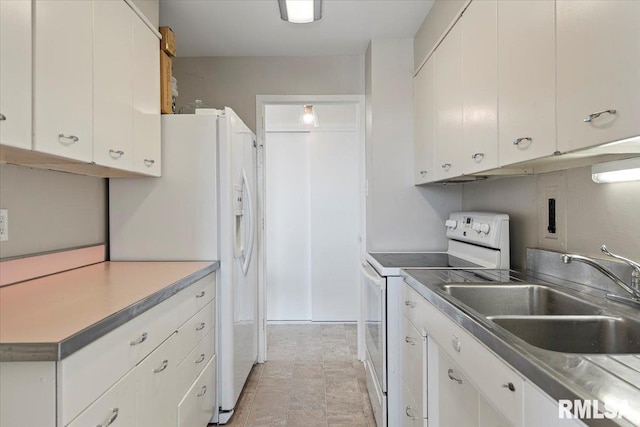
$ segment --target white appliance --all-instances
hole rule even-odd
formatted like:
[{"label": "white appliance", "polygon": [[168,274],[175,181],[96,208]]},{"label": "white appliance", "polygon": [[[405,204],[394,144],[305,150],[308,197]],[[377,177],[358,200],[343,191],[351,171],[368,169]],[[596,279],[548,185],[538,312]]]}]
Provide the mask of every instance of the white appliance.
[{"label": "white appliance", "polygon": [[211,422],[226,423],[232,414],[250,370],[257,360],[258,323],[257,318],[257,260],[256,183],[256,138],[230,107],[205,114],[186,115],[163,115],[162,120],[162,178],[111,179],[109,185],[110,237],[110,254],[112,260],[220,260],[220,268],[217,273],[217,317],[218,407]]},{"label": "white appliance", "polygon": [[368,253],[361,269],[364,286],[364,307],[363,311],[366,378],[369,395],[378,427],[402,425],[400,415],[404,413],[401,403],[402,387],[400,375],[400,356],[396,346],[387,343],[400,343],[400,326],[399,321],[402,317],[400,302],[402,283],[401,270],[405,268],[420,269],[508,269],[510,265],[509,244],[509,216],[505,214],[473,212],[451,213],[444,225],[449,240],[447,249],[442,251],[424,252]]}]

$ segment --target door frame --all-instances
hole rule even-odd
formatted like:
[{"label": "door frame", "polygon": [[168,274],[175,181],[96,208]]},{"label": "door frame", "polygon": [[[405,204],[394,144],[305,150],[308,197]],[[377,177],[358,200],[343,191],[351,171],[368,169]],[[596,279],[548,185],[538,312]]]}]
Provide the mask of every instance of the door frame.
[{"label": "door frame", "polygon": [[[365,259],[366,251],[366,217],[365,213],[366,201],[365,148],[365,95],[256,95],[256,131],[258,151],[257,171],[258,183],[257,187],[258,223],[258,325],[258,362],[263,364],[267,359],[267,321],[266,316],[267,310],[266,275],[267,268],[266,260],[265,227],[266,221],[265,200],[266,190],[265,131],[264,124],[266,105],[291,104],[355,104],[357,109],[358,173],[358,188],[359,258],[362,263]],[[360,360],[364,360],[364,346],[362,340],[364,336],[363,325],[362,300],[363,296],[361,283],[358,283],[358,355]]]}]

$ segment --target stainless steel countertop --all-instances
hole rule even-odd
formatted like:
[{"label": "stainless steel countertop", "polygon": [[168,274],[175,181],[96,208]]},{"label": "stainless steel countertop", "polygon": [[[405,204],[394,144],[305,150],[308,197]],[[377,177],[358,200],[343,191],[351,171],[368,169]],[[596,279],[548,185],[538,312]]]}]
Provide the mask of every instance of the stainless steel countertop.
[{"label": "stainless steel countertop", "polygon": [[512,283],[517,282],[538,283],[572,292],[579,291],[584,299],[598,304],[604,311],[618,313],[634,319],[640,319],[640,310],[608,301],[604,297],[603,291],[587,287],[580,287],[572,282],[543,275],[537,275],[529,271],[525,274],[506,270],[402,270],[405,282],[459,325],[474,336],[529,380],[555,399],[570,399],[597,400],[606,404],[614,399],[627,400],[627,405],[622,412],[623,418],[583,420],[589,426],[640,426],[640,354],[618,355],[561,353],[542,349],[531,345],[500,327],[439,289],[438,284],[447,283],[473,282]]},{"label": "stainless steel countertop", "polygon": [[0,361],[59,361],[162,302],[218,269],[220,262],[106,262],[20,283],[2,288],[1,303],[3,308],[0,341]]}]

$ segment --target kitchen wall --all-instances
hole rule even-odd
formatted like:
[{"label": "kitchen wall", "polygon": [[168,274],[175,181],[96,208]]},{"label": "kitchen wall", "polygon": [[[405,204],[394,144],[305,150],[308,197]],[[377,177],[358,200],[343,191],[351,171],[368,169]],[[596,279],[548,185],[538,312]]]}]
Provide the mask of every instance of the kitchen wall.
[{"label": "kitchen wall", "polygon": [[255,133],[256,127],[256,95],[364,95],[364,56],[319,56],[317,57],[215,57],[175,58],[173,66],[175,76],[178,82],[179,96],[177,100],[178,107],[199,98],[209,105],[218,108],[230,106]]},{"label": "kitchen wall", "polygon": [[414,183],[413,154],[413,40],[409,39],[393,40],[373,40],[366,51],[366,152],[368,192],[367,201],[367,251],[412,251],[442,249],[446,247],[444,222],[449,213],[460,209],[461,199],[461,186],[447,186],[416,187]]},{"label": "kitchen wall", "polygon": [[0,168],[0,208],[9,210],[9,240],[0,243],[0,258],[3,258],[105,242],[107,217],[106,212],[106,180],[102,179],[12,165],[2,164]]}]

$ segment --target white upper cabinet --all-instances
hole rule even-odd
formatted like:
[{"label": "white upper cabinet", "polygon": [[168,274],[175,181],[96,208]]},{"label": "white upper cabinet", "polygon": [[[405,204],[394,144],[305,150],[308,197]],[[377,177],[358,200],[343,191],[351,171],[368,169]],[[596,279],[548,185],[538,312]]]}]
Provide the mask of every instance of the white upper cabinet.
[{"label": "white upper cabinet", "polygon": [[640,1],[557,0],[556,4],[557,34],[557,62],[558,150],[565,152],[640,135],[640,77]]},{"label": "white upper cabinet", "polygon": [[93,128],[94,142],[93,160],[96,164],[123,169],[133,169],[133,75],[132,71],[133,57],[133,47],[132,26],[135,15],[125,1],[99,0],[94,2],[94,23],[93,40],[94,58],[93,62],[94,124]]},{"label": "white upper cabinet", "polygon": [[498,1],[498,33],[499,115],[499,153],[500,167],[550,155],[556,151],[555,100],[555,5],[553,0],[525,0],[521,1]]},{"label": "white upper cabinet", "polygon": [[87,1],[67,0],[63,1],[35,0],[34,80],[34,150],[84,162],[91,162],[93,158],[93,139],[92,122],[93,100],[93,75],[92,71],[93,49],[93,2]]},{"label": "white upper cabinet", "polygon": [[464,167],[461,153],[463,145],[462,139],[463,135],[462,125],[463,113],[462,78],[462,26],[459,21],[445,38],[435,52],[435,147],[434,151],[435,167],[434,175],[437,180],[447,179],[461,175]]},{"label": "white upper cabinet", "polygon": [[484,0],[474,1],[469,5],[461,19],[462,27],[462,86],[463,108],[463,131],[462,138],[464,147],[462,151],[463,161],[463,173],[473,173],[498,167],[498,103],[497,48],[497,0]]},{"label": "white upper cabinet", "polygon": [[141,20],[136,18],[133,23],[133,134],[134,148],[133,153],[134,171],[154,176],[160,176],[161,168],[161,144],[160,101],[160,59],[158,47],[158,38]]},{"label": "white upper cabinet", "polygon": [[414,79],[414,156],[415,184],[423,184],[434,180],[434,139],[435,109],[434,101],[435,89],[435,81],[434,56],[431,56],[421,69]]},{"label": "white upper cabinet", "polygon": [[0,1],[0,144],[28,149],[32,147],[31,125],[32,77],[32,62],[31,55],[32,33],[31,17],[32,13],[32,1]]}]

